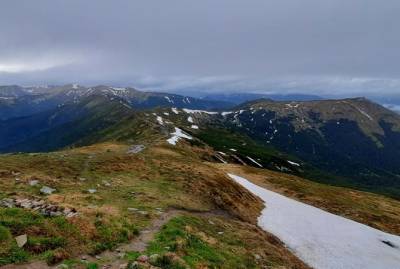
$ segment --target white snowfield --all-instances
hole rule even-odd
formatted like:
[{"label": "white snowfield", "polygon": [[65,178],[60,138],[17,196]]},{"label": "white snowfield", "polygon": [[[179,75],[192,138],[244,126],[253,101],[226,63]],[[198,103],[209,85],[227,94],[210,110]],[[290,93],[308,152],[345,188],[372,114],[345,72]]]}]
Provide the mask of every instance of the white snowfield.
[{"label": "white snowfield", "polygon": [[254,194],[260,197],[266,205],[258,219],[258,226],[280,238],[293,253],[310,266],[316,269],[388,269],[400,268],[400,237],[383,232],[365,225],[327,212],[312,206],[293,200],[254,184],[242,177],[231,174],[227,175]]},{"label": "white snowfield", "polygon": [[172,137],[167,140],[167,142],[173,145],[177,145],[176,144],[180,138],[185,138],[191,140],[192,138],[192,137],[186,134],[179,128],[175,127],[175,132],[171,133]]}]

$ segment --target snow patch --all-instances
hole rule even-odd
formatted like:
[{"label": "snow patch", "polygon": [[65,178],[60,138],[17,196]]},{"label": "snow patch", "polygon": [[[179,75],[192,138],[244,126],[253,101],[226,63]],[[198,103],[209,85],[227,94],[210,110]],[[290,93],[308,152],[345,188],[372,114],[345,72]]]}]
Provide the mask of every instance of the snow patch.
[{"label": "snow patch", "polygon": [[400,260],[400,237],[380,231],[365,225],[330,213],[309,205],[291,199],[256,185],[244,178],[233,174],[228,174],[232,179],[262,199],[266,205],[258,219],[258,225],[263,229],[275,235],[281,240],[301,259],[313,268],[320,269],[336,269],[340,268],[353,269],[370,269],[399,268]]},{"label": "snow patch", "polygon": [[164,96],[164,97],[168,102],[173,104],[174,103],[173,100],[171,100],[168,96]]},{"label": "snow patch", "polygon": [[164,125],[164,122],[162,117],[161,116],[157,116],[156,118],[158,122],[160,125]]},{"label": "snow patch", "polygon": [[224,116],[234,113],[232,111],[228,111],[226,112],[221,112],[221,115]]},{"label": "snow patch", "polygon": [[246,156],[247,158],[248,159],[257,165],[262,168],[263,166],[252,158],[248,156]]},{"label": "snow patch", "polygon": [[191,125],[191,128],[194,129],[198,129],[200,128],[196,125]]},{"label": "snow patch", "polygon": [[188,122],[193,123],[193,119],[190,115],[187,119]]},{"label": "snow patch", "polygon": [[292,165],[300,167],[300,164],[292,161],[287,160],[288,163]]},{"label": "snow patch", "polygon": [[212,115],[217,114],[219,113],[217,112],[213,112],[201,110],[196,110],[188,109],[184,108],[183,110],[184,112],[193,114],[196,113],[204,113]]},{"label": "snow patch", "polygon": [[172,112],[176,114],[179,114],[179,112],[177,108],[173,107],[172,109],[171,107]]},{"label": "snow patch", "polygon": [[192,137],[186,134],[179,128],[175,127],[175,132],[171,133],[172,137],[167,140],[167,142],[173,145],[177,145],[176,144],[180,138],[185,138],[191,140],[192,140]]}]

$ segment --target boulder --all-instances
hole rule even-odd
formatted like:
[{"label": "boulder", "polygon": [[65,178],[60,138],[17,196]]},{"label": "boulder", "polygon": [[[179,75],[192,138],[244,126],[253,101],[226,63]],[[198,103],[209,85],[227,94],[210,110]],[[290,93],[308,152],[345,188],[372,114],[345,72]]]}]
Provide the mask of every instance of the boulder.
[{"label": "boulder", "polygon": [[51,194],[57,190],[47,186],[43,186],[40,190],[41,193],[46,194]]},{"label": "boulder", "polygon": [[15,238],[15,239],[17,243],[18,247],[22,248],[27,242],[27,235],[25,234],[21,235],[20,235],[16,237]]}]

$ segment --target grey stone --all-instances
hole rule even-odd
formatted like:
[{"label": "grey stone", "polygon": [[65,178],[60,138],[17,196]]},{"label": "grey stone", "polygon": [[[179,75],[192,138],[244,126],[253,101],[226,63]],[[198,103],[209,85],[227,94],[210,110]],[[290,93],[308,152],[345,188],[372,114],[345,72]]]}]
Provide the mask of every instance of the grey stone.
[{"label": "grey stone", "polygon": [[51,194],[57,190],[47,186],[43,186],[40,190],[41,193],[46,194]]},{"label": "grey stone", "polygon": [[18,247],[22,248],[27,242],[27,236],[28,235],[25,234],[15,237],[15,239],[17,243]]}]

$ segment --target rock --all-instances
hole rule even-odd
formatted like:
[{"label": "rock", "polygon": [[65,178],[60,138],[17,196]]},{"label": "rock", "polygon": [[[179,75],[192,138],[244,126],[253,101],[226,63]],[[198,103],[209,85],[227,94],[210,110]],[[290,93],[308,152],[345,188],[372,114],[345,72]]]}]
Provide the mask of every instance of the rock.
[{"label": "rock", "polygon": [[88,192],[91,194],[93,194],[97,192],[97,190],[95,189],[88,189]]},{"label": "rock", "polygon": [[143,145],[134,145],[130,147],[127,152],[129,154],[135,154],[140,152],[145,149],[145,146]]},{"label": "rock", "polygon": [[156,265],[158,260],[160,256],[159,254],[153,254],[151,255],[150,255],[149,259],[149,263],[153,265]]},{"label": "rock", "polygon": [[103,185],[108,187],[112,185],[108,182],[104,180],[102,182]]},{"label": "rock", "polygon": [[221,235],[225,233],[221,231],[217,233],[219,234],[217,235]]},{"label": "rock", "polygon": [[0,206],[9,208],[13,208],[15,205],[15,201],[13,199],[9,198],[4,198],[4,199],[0,201]]},{"label": "rock", "polygon": [[80,177],[79,180],[82,181],[86,181],[86,178]]},{"label": "rock", "polygon": [[46,194],[51,194],[57,190],[47,186],[43,186],[40,190],[41,193]]},{"label": "rock", "polygon": [[125,252],[121,252],[116,255],[120,258],[123,258],[125,256]]},{"label": "rock", "polygon": [[138,262],[145,263],[149,260],[149,257],[146,255],[142,255],[138,257],[137,260]]},{"label": "rock", "polygon": [[34,186],[38,184],[40,182],[37,180],[33,180],[29,181],[29,185],[31,186]]},{"label": "rock", "polygon": [[27,236],[28,235],[25,234],[15,237],[15,239],[17,243],[18,247],[22,248],[27,242]]},{"label": "rock", "polygon": [[135,262],[129,262],[126,268],[127,269],[139,269],[140,267],[138,263],[139,262],[133,261]]},{"label": "rock", "polygon": [[139,210],[136,208],[129,208],[126,210],[133,212],[135,212]]},{"label": "rock", "polygon": [[262,257],[258,254],[254,254],[254,258],[257,260],[260,260],[261,258]]},{"label": "rock", "polygon": [[140,214],[146,216],[148,215],[148,212],[146,211],[136,211]]}]

